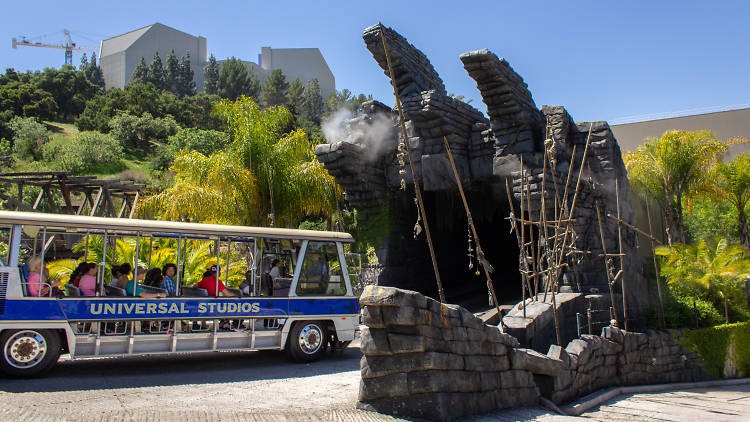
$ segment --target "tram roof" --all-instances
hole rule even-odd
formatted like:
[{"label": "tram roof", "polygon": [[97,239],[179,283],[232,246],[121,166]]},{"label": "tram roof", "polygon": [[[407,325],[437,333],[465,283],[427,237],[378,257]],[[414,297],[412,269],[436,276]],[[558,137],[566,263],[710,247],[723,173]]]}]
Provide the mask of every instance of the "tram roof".
[{"label": "tram roof", "polygon": [[0,224],[20,224],[53,227],[60,227],[104,231],[114,234],[118,232],[159,234],[165,236],[176,235],[218,236],[224,238],[243,237],[279,239],[303,239],[321,241],[337,241],[351,244],[354,240],[350,234],[343,232],[337,232],[276,228],[225,225],[136,219],[81,216],[77,215],[57,214],[0,210]]}]

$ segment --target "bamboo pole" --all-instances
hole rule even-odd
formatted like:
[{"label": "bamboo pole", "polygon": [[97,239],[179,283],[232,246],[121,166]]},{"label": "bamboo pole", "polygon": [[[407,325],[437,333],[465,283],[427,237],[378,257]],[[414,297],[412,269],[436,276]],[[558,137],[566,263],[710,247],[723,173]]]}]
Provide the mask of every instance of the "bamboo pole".
[{"label": "bamboo pole", "polygon": [[595,205],[597,214],[597,218],[599,229],[602,248],[603,256],[602,254],[605,265],[605,269],[608,280],[609,291],[610,293],[611,304],[613,311],[615,322],[617,322],[618,315],[617,313],[616,302],[614,296],[613,287],[613,283],[609,266],[608,259],[606,244],[602,222],[601,214],[598,202]]},{"label": "bamboo pole", "polygon": [[652,250],[652,254],[657,286],[657,290],[659,303],[659,310],[660,328],[664,328],[665,324],[663,302],[663,298],[662,294],[658,263],[656,256],[654,252],[655,248],[653,233],[651,216],[650,211],[649,201],[647,197],[645,197],[646,205],[647,217],[649,226],[649,230]]},{"label": "bamboo pole", "polygon": [[408,155],[409,163],[415,190],[415,194],[420,212],[422,216],[427,240],[440,299],[442,303],[446,302],[445,295],[440,276],[435,253],[428,222],[428,218],[426,213],[418,180],[414,165],[413,154],[410,144],[406,128],[404,115],[393,71],[391,59],[385,35],[385,29],[381,22],[379,25],[380,33],[386,59],[388,70],[399,115],[401,130],[406,150]]},{"label": "bamboo pole", "polygon": [[622,291],[623,312],[624,322],[624,327],[626,331],[629,329],[628,311],[627,302],[627,289],[626,278],[624,274],[624,267],[622,241],[622,225],[619,189],[619,181],[615,178],[616,203],[617,209],[618,231],[618,251],[620,255],[619,259],[620,267],[620,271],[623,272],[622,275],[621,287]]},{"label": "bamboo pole", "polygon": [[494,287],[492,283],[491,274],[494,270],[486,258],[482,249],[477,231],[475,227],[471,213],[455,163],[451,149],[446,137],[444,135],[443,141],[459,191],[465,210],[471,231],[474,237],[477,255],[479,262],[482,266],[486,277],[487,288],[491,295],[493,301],[495,305],[500,323],[498,326],[501,332],[503,331],[501,315],[499,303]]}]

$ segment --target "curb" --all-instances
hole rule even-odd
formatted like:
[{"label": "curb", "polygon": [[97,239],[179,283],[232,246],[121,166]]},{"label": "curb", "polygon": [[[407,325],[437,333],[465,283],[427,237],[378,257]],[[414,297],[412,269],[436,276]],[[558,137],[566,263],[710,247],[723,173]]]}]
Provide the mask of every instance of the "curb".
[{"label": "curb", "polygon": [[596,393],[583,397],[584,401],[568,406],[561,407],[563,414],[570,416],[578,416],[587,411],[619,395],[628,394],[651,393],[682,389],[691,389],[724,386],[750,384],[750,378],[739,378],[741,379],[720,380],[700,382],[695,382],[664,384],[614,387],[606,390],[600,393]]}]

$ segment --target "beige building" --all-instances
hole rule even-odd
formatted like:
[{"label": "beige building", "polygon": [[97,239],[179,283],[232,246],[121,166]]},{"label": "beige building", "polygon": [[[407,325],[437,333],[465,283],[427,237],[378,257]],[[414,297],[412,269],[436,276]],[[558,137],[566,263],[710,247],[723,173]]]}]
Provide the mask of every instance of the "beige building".
[{"label": "beige building", "polygon": [[[149,63],[157,51],[164,62],[172,49],[179,58],[189,52],[196,87],[199,92],[203,90],[203,69],[207,61],[207,41],[205,37],[191,35],[159,23],[151,25],[102,41],[99,54],[100,62],[107,88],[123,88],[129,81],[133,71],[142,57]],[[257,63],[249,61],[243,61],[262,83],[276,69],[281,69],[289,83],[297,77],[305,83],[317,77],[323,99],[335,91],[335,79],[322,54],[318,48],[289,48],[277,49],[269,47],[263,47]]]},{"label": "beige building", "polygon": [[[611,127],[623,152],[633,151],[649,137],[660,137],[666,130],[686,130],[690,131],[703,130],[710,130],[721,140],[740,138],[750,139],[750,108],[737,109],[700,114],[613,125]],[[750,146],[737,146],[732,149],[733,152],[745,151],[749,150]]]},{"label": "beige building", "polygon": [[176,56],[180,58],[189,52],[197,90],[202,90],[203,84],[203,68],[207,60],[207,41],[205,37],[191,35],[159,23],[151,25],[114,37],[101,41],[99,57],[107,89],[112,88],[123,88],[128,82],[133,71],[142,57],[149,63],[157,51],[165,64],[170,51],[174,50]]}]

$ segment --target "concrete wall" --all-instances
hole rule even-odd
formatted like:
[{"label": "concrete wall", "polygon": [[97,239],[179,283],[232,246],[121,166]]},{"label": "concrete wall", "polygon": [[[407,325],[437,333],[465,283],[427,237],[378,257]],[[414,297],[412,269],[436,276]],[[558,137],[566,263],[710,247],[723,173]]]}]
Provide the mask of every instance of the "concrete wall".
[{"label": "concrete wall", "polygon": [[[695,115],[623,124],[610,126],[623,151],[633,151],[640,145],[644,143],[647,137],[660,137],[666,130],[684,130],[693,131],[706,129],[712,131],[719,139],[724,140],[735,138],[750,138],[750,108]],[[750,147],[746,146],[731,149],[734,152],[747,151]]]},{"label": "concrete wall", "polygon": [[266,77],[270,74],[272,70],[278,69],[282,70],[288,83],[297,78],[306,83],[317,77],[320,87],[324,101],[335,89],[335,79],[333,74],[328,66],[319,49],[315,48],[290,48],[276,49],[269,47],[262,47],[259,66],[266,72]]},{"label": "concrete wall", "polygon": [[543,396],[561,405],[598,389],[610,386],[703,380],[707,378],[696,356],[679,344],[680,333],[676,331],[652,331],[645,333],[633,333],[610,327],[604,329],[601,336],[585,335],[573,340],[564,348],[553,344],[546,354],[522,348],[514,337],[501,333],[497,327],[489,326],[461,307],[443,304],[415,292],[387,287],[367,286],[360,297],[364,327],[362,331],[361,381],[358,407],[403,417],[436,420],[458,419],[472,414],[487,413],[498,409],[535,405]]}]

